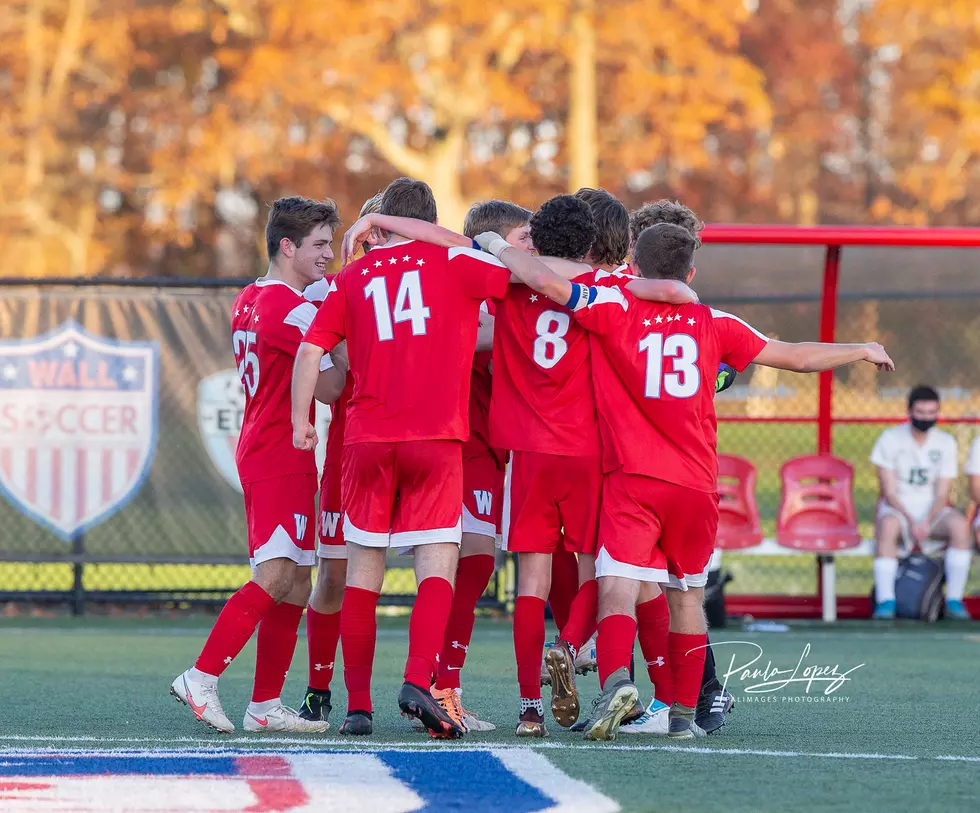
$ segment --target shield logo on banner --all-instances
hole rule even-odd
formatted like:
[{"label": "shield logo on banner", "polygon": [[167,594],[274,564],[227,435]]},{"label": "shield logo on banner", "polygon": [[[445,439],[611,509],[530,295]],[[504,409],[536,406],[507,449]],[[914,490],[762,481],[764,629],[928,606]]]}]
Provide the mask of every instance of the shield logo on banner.
[{"label": "shield logo on banner", "polygon": [[109,340],[89,333],[73,322],[67,322],[52,332],[32,339],[0,341],[0,492],[22,512],[68,541],[116,513],[137,493],[149,472],[156,446],[157,414],[158,352],[156,343]]},{"label": "shield logo on banner", "polygon": [[[215,373],[200,381],[198,388],[198,423],[201,436],[213,464],[226,481],[239,492],[243,491],[238,474],[236,460],[236,450],[244,415],[245,395],[242,383],[236,369],[227,369]],[[318,469],[321,473],[325,456],[325,441],[330,419],[330,408],[317,402],[315,423],[319,440],[315,453]]]}]

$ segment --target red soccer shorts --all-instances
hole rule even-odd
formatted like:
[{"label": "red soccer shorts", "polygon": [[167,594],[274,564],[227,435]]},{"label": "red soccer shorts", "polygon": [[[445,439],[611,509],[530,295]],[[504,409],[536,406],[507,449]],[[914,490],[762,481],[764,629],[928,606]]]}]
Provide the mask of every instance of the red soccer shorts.
[{"label": "red soccer shorts", "polygon": [[341,501],[342,479],[342,460],[332,461],[328,459],[325,463],[320,488],[317,556],[323,559],[346,559],[347,553],[343,531]]},{"label": "red soccer shorts", "polygon": [[459,544],[461,537],[462,459],[461,442],[453,440],[421,440],[398,442],[369,442],[349,444],[345,448],[342,482],[342,499],[345,513],[343,531],[346,541],[370,547],[390,547],[405,548],[421,544],[453,542]]},{"label": "red soccer shorts", "polygon": [[595,554],[602,480],[600,457],[576,457],[515,451],[512,458],[506,551],[554,554],[563,536],[565,550],[581,554]]},{"label": "red soccer shorts", "polygon": [[243,484],[248,536],[250,564],[254,567],[263,562],[279,558],[287,558],[303,566],[312,566],[315,560],[316,524],[315,503],[317,484],[315,475],[298,474]]},{"label": "red soccer shorts", "polygon": [[497,466],[495,458],[491,454],[472,457],[464,457],[462,462],[463,486],[462,532],[494,537],[499,533],[502,513],[504,474]]},{"label": "red soccer shorts", "polygon": [[596,562],[597,576],[620,576],[642,581],[663,583],[675,588],[702,587],[706,584],[708,564],[714,548],[718,523],[718,497],[716,493],[705,493],[646,476],[626,473],[618,468],[604,477],[599,533],[600,547]]}]

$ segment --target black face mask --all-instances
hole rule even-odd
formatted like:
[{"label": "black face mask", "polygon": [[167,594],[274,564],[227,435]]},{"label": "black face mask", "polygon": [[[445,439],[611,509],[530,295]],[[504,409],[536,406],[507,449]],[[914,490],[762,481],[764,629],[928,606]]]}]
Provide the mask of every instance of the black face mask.
[{"label": "black face mask", "polygon": [[912,426],[919,432],[926,432],[934,426],[936,425],[937,421],[933,419],[932,420],[911,418],[910,421]]}]

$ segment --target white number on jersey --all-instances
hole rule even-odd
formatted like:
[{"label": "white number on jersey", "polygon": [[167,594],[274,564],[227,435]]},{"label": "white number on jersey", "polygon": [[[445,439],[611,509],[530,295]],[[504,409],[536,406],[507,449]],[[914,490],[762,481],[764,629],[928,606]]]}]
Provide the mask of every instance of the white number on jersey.
[{"label": "white number on jersey", "polygon": [[249,397],[254,397],[259,381],[259,359],[254,350],[257,340],[257,333],[250,331],[238,330],[233,332],[233,352],[238,362],[238,374]]},{"label": "white number on jersey", "polygon": [[571,320],[567,313],[548,310],[541,313],[537,320],[535,327],[537,337],[534,342],[533,351],[533,359],[541,367],[545,369],[552,369],[567,352],[568,346],[563,337],[567,334]]},{"label": "white number on jersey", "polygon": [[397,290],[393,312],[389,301],[386,280],[383,276],[375,278],[364,288],[365,298],[371,298],[375,313],[379,341],[388,341],[394,338],[392,323],[411,322],[413,336],[426,335],[426,320],[431,317],[430,310],[423,302],[419,270],[413,270],[403,273]]},{"label": "white number on jersey", "polygon": [[[699,354],[697,343],[694,338],[686,334],[672,334],[665,339],[662,333],[650,333],[639,342],[639,351],[647,355],[644,397],[651,398],[661,398],[662,391],[673,398],[689,398],[697,394],[700,388],[701,380],[700,371],[696,364]],[[673,358],[673,372],[663,373],[663,358]]]}]

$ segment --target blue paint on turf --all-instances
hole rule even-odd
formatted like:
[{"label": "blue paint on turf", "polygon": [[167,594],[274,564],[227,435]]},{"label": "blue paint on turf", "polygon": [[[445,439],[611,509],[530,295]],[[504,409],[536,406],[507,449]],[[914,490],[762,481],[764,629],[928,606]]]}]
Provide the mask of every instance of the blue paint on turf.
[{"label": "blue paint on turf", "polygon": [[53,776],[63,777],[108,775],[112,776],[135,775],[158,776],[191,776],[210,775],[235,776],[241,772],[234,757],[215,757],[183,756],[177,755],[161,758],[138,756],[92,756],[45,755],[27,758],[7,758],[0,761],[0,776],[36,777]]},{"label": "blue paint on turf", "polygon": [[389,752],[380,751],[375,755],[391,768],[393,776],[412,788],[425,802],[425,807],[416,813],[433,813],[445,810],[467,810],[473,813],[533,813],[553,807],[554,801],[515,775],[490,753],[481,752],[433,753]]}]

